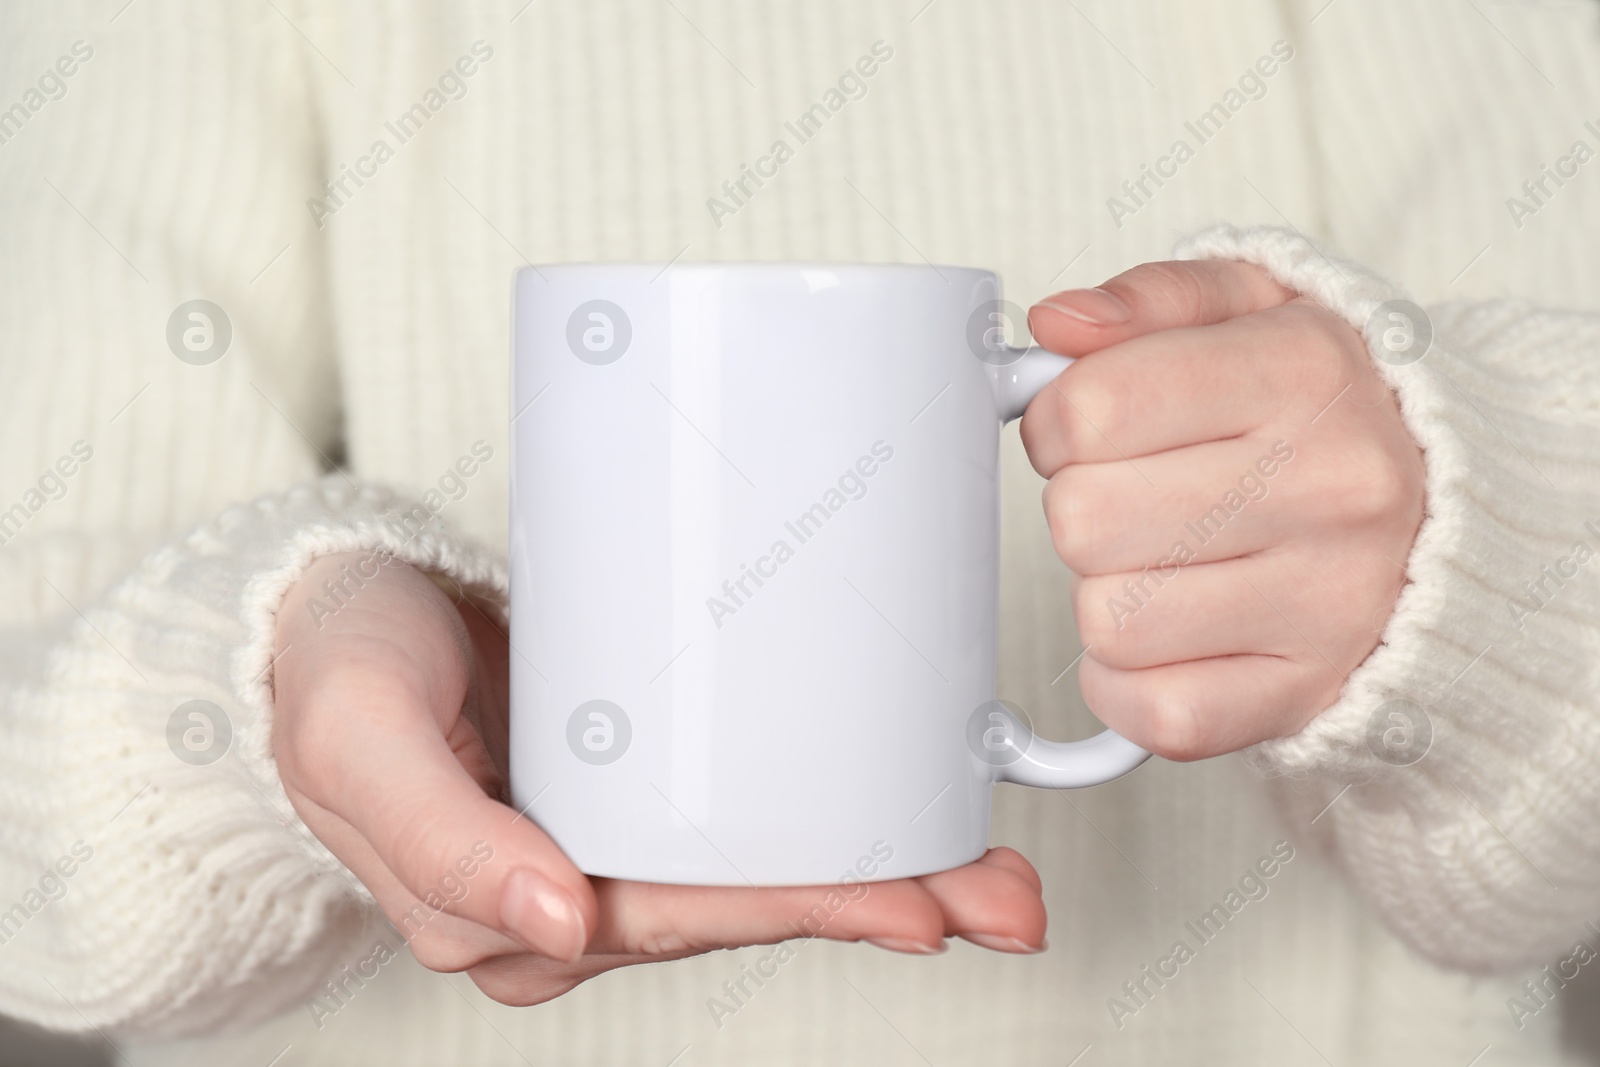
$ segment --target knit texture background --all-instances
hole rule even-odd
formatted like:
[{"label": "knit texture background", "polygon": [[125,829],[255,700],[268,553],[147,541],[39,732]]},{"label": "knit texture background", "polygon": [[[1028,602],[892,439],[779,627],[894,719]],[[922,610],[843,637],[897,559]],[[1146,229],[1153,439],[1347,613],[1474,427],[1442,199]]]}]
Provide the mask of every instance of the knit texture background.
[{"label": "knit texture background", "polygon": [[[1600,161],[1569,165],[1576,140],[1599,150],[1600,14],[1595,5],[1247,1],[741,4],[731,0],[312,4],[142,0],[10,6],[0,13],[0,110],[20,101],[27,119],[0,125],[0,513],[21,504],[0,545],[0,916],[20,901],[28,918],[0,947],[0,1012],[114,1041],[133,1064],[285,1064],[1396,1063],[1573,1064],[1600,995],[1580,979],[1517,1026],[1506,1001],[1600,916],[1594,566],[1516,628],[1506,604],[1599,520]],[[1038,864],[1051,913],[1050,952],[1019,960],[958,943],[937,959],[810,943],[720,1027],[706,1006],[761,948],[606,975],[537,1010],[494,1005],[466,980],[395,960],[319,1020],[307,1004],[339,964],[367,956],[380,933],[362,891],[286,810],[270,758],[265,691],[274,600],[316,552],[386,544],[494,600],[505,581],[509,277],[526,261],[788,259],[961,263],[999,269],[1016,304],[1103,278],[1180,251],[1253,260],[1366,331],[1375,304],[1402,295],[1430,309],[1435,347],[1418,363],[1382,367],[1428,460],[1429,512],[1395,617],[1336,705],[1298,736],[1204,765],[1151,764],[1119,783],[1079,793],[1000,789],[992,834]],[[1083,736],[1095,726],[1076,695],[1068,577],[1054,555],[1015,428],[1004,436],[1001,691],[1052,737]],[[1269,888],[1119,1027],[1107,1005],[1281,840],[1296,848]],[[1433,747],[1410,768],[1376,761],[1366,735],[1374,710],[1402,697],[1429,709]],[[174,709],[194,699],[225,708],[235,733],[228,755],[204,767],[175,759],[166,733]],[[175,308],[197,298],[224,308],[233,332],[224,357],[203,366],[176,359],[166,333]],[[434,488],[479,441],[494,454],[421,536],[402,537],[387,520]],[[881,42],[893,53],[804,144],[786,129]],[[707,205],[782,138],[794,157],[720,219]],[[49,900],[40,881],[79,841],[93,853]],[[44,477],[81,442],[93,455],[57,481]],[[421,102],[430,117],[402,140],[389,127]]]}]

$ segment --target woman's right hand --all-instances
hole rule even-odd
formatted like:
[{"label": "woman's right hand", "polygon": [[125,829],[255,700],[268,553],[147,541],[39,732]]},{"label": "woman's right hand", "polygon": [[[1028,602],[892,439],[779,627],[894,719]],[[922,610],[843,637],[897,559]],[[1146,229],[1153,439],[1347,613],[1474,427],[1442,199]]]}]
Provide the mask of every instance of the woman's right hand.
[{"label": "woman's right hand", "polygon": [[[291,588],[278,613],[272,745],[289,800],[312,832],[366,885],[423,965],[440,972],[466,971],[489,996],[511,1005],[546,1001],[611,968],[789,939],[817,926],[814,910],[836,886],[769,888],[673,886],[587,878],[534,823],[507,805],[508,648],[504,634],[468,600],[458,606],[429,575],[395,560],[378,567],[370,554],[321,557]],[[1026,859],[1001,847],[966,867],[919,878],[867,884],[822,925],[819,936],[921,954],[939,953],[950,935],[1009,953],[1042,951],[1046,922],[1039,878]],[[345,586],[336,603],[323,583]]]}]

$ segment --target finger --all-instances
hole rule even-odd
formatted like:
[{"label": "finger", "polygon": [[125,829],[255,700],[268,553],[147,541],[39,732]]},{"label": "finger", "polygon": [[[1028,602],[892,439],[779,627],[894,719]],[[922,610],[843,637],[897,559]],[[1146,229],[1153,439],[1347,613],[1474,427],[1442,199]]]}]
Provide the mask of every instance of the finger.
[{"label": "finger", "polygon": [[[918,880],[934,895],[946,918],[945,933],[999,951],[1022,953],[1038,952],[1044,948],[1047,919],[1036,874],[1031,878],[1005,860],[988,862],[981,860],[957,869],[925,876]],[[1021,861],[1031,875],[1032,867]]]},{"label": "finger", "polygon": [[[1045,918],[1039,896],[1043,884],[1031,864],[1014,850],[994,848],[968,867],[917,879],[945,914],[945,934],[963,937],[990,948],[1011,952],[1036,952],[1044,947]],[[704,950],[694,947],[663,953],[592,953],[574,965],[526,953],[507,954],[484,960],[468,972],[471,978],[491,998],[512,1006],[530,1006],[557,998],[594,976],[619,967],[684,958]],[[602,899],[615,892],[623,898],[635,890],[669,890],[651,896],[673,896],[688,888],[602,882]],[[845,939],[845,926],[822,924],[816,928],[820,936]],[[871,883],[862,888],[868,893],[897,883]],[[765,891],[733,889],[726,892],[743,896]],[[773,943],[774,938],[749,943]],[[824,898],[829,887],[819,887]],[[609,941],[609,933],[596,940]]]},{"label": "finger", "polygon": [[942,951],[945,922],[938,902],[928,890],[914,880],[776,888],[673,886],[598,879],[599,922],[590,948],[593,952],[654,955],[771,943],[805,936],[845,941],[872,940],[901,950],[929,954]]},{"label": "finger", "polygon": [[989,849],[976,863],[1003,868],[1021,877],[1031,886],[1035,893],[1042,893],[1043,885],[1042,880],[1031,863],[1017,851],[1009,847],[1002,846]]},{"label": "finger", "polygon": [[1286,612],[1298,606],[1294,589],[1285,589],[1259,555],[1253,557],[1181,567],[1164,577],[1159,572],[1101,575],[1081,579],[1074,591],[1074,608],[1079,637],[1093,660],[1111,668],[1133,670],[1214,657],[1250,654],[1286,657],[1304,650],[1305,643],[1272,605],[1282,601]]},{"label": "finger", "polygon": [[670,961],[696,955],[693,950],[665,955],[588,955],[574,965],[529,953],[510,954],[489,959],[469,970],[468,975],[486,995],[507,1006],[524,1007],[544,1003],[564,995],[583,982],[611,970],[629,966]]},{"label": "finger", "polygon": [[1046,298],[1029,310],[1029,328],[1036,342],[1047,349],[1069,356],[1082,356],[1133,337],[1181,326],[1198,326],[1216,323],[1285,303],[1295,295],[1253,264],[1222,260],[1148,262],[1119,275],[1096,288],[1064,291]]},{"label": "finger", "polygon": [[1043,490],[1044,507],[1058,555],[1079,576],[1151,571],[1169,578],[1179,566],[1240,557],[1276,544],[1320,512],[1308,498],[1315,490],[1315,472],[1290,442],[1242,438],[1188,447],[1127,462],[1068,465],[1050,479]]},{"label": "finger", "polygon": [[[327,677],[313,698],[320,706],[303,714],[317,727],[299,732],[314,739],[296,761],[309,768],[314,800],[352,825],[410,894],[453,915],[506,934],[530,949],[564,960],[579,959],[595,922],[596,907],[589,882],[535,824],[488,797],[458,760],[428,700],[460,700],[461,694],[420,694],[401,669],[375,671],[365,665]],[[456,880],[468,883],[465,893],[450,888]]]},{"label": "finger", "polygon": [[1086,657],[1080,668],[1080,685],[1086,704],[1103,723],[1137,745],[1171,761],[1192,761],[1235,751],[1266,740],[1295,733],[1336,698],[1345,678],[1326,663],[1311,665],[1275,657],[1246,655],[1188,662],[1132,671],[1117,670]]},{"label": "finger", "polygon": [[1021,431],[1032,464],[1046,478],[1069,462],[1104,462],[1147,455],[1187,445],[1239,436],[1272,421],[1308,423],[1363,372],[1369,358],[1359,336],[1325,309],[1299,300],[1212,326],[1182,327],[1127,340],[1071,365],[1035,397],[1022,418]]},{"label": "finger", "polygon": [[1087,577],[1074,583],[1074,608],[1079,634],[1091,658],[1111,668],[1135,670],[1201,659],[1253,654],[1288,658],[1314,668],[1326,663],[1345,673],[1366,658],[1378,641],[1369,621],[1382,612],[1385,619],[1404,580],[1403,572],[1365,538],[1337,536],[1329,542],[1303,542],[1238,559],[1182,567],[1164,578],[1158,572]]}]

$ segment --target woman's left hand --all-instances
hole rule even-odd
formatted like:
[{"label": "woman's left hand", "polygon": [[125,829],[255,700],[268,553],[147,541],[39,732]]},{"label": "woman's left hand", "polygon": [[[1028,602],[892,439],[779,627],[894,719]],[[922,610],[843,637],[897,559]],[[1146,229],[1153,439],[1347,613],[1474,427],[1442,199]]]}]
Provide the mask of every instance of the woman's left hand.
[{"label": "woman's left hand", "polygon": [[1057,552],[1078,577],[1073,595],[1080,638],[1087,649],[1079,678],[1086,703],[1102,721],[1131,740],[1169,759],[1192,761],[1294,733],[1336,700],[1348,674],[1374,650],[1405,579],[1405,564],[1423,515],[1424,461],[1359,334],[1333,313],[1281,286],[1256,266],[1223,260],[1142,264],[1097,288],[1056,294],[1030,309],[1029,323],[1036,342],[1055,352],[1080,357],[1034,399],[1022,420],[1022,438],[1034,467],[1048,480],[1043,499]]}]

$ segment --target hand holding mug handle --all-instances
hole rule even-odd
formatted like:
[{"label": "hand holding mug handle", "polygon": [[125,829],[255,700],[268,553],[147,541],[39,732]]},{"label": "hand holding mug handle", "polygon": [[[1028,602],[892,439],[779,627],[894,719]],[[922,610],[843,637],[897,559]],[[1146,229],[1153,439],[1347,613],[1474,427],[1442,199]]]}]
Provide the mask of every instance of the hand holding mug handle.
[{"label": "hand holding mug handle", "polygon": [[[1005,750],[1001,758],[990,760],[995,781],[1049,788],[1075,788],[1106,783],[1133,770],[1149,758],[1150,753],[1108,729],[1088,739],[1072,742],[1059,742],[1043,739],[996,701],[993,713],[1007,718],[1006,728],[997,734]],[[1002,423],[1020,418],[1033,398],[1074,361],[1070,358],[1035,347],[1026,350],[1010,349],[1015,357],[989,365],[990,382]]]}]

